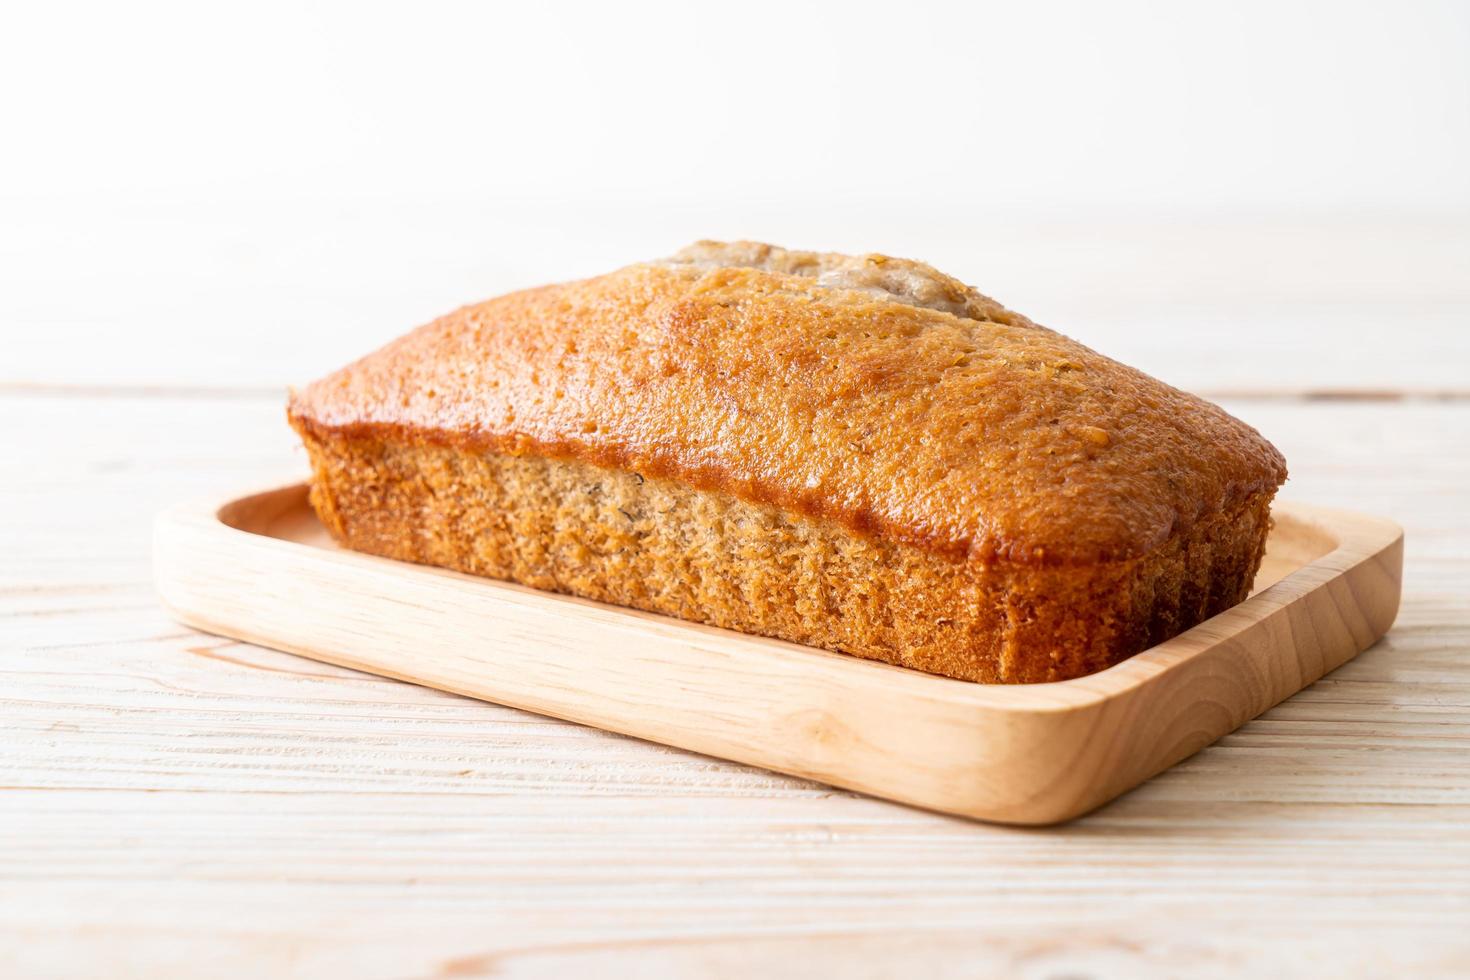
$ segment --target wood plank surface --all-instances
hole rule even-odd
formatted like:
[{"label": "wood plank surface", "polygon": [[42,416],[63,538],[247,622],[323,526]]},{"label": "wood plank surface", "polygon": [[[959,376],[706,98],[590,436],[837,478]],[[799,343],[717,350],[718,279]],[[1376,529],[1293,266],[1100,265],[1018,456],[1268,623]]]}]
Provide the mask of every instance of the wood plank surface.
[{"label": "wood plank surface", "polygon": [[871,977],[898,961],[944,975],[1229,976],[1245,971],[1452,975],[1470,961],[1470,622],[1464,553],[1470,545],[1470,404],[1238,401],[1227,405],[1276,440],[1293,464],[1289,496],[1397,516],[1408,529],[1403,612],[1390,636],[1344,668],[1145,786],[1072,826],[1035,832],[974,824],[854,796],[806,782],[193,633],[169,621],[149,585],[148,526],[158,507],[301,470],[275,398],[9,395],[0,401],[6,425],[1,459],[0,667],[5,675],[0,711],[0,955],[22,971],[45,974],[250,972],[551,976],[595,967],[613,972],[825,966]]},{"label": "wood plank surface", "polygon": [[[594,272],[629,256],[625,225],[569,256],[560,229],[399,214],[390,254],[371,254],[360,215],[141,212],[97,221],[39,210],[14,215],[0,241],[10,279],[0,301],[0,975],[568,976],[716,972],[733,975],[1125,977],[1465,975],[1470,969],[1470,407],[1465,223],[1424,221],[1189,232],[1069,223],[1016,227],[1012,249],[974,245],[957,230],[946,248],[899,229],[888,249],[929,256],[1020,308],[1182,385],[1213,392],[1281,447],[1292,467],[1285,498],[1389,516],[1407,529],[1403,606],[1393,632],[1354,661],[1180,765],[1075,824],[1037,831],[981,825],[196,633],[170,622],[152,593],[149,542],[154,513],[173,503],[301,477],[306,464],[284,424],[280,391],[459,301],[559,274]],[[691,235],[665,222],[630,249],[657,255]],[[504,228],[530,229],[527,247],[510,257],[488,249]],[[68,249],[97,281],[72,294]],[[831,244],[863,247],[857,226],[836,227]],[[781,215],[751,218],[779,238]],[[159,248],[129,248],[130,231]]]}]

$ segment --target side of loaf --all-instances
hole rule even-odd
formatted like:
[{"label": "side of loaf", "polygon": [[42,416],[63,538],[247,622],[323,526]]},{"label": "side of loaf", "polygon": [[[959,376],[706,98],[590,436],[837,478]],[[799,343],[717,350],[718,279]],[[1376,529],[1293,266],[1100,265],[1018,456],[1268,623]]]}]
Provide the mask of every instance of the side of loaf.
[{"label": "side of loaf", "polygon": [[783,251],[749,243],[702,243],[666,262],[638,265],[592,280],[528,291],[457,311],[293,395],[288,414],[312,457],[312,503],[333,535],[348,547],[779,638],[963,679],[990,683],[1070,679],[1111,665],[1245,598],[1263,553],[1271,499],[1286,473],[1279,454],[1255,432],[1215,407],[1111,361],[916,262]]}]

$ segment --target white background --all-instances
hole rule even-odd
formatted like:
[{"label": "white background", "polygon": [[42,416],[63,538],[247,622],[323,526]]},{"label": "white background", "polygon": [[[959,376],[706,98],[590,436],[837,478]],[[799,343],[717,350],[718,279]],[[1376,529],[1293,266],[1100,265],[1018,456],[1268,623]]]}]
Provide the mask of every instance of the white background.
[{"label": "white background", "polygon": [[[1392,3],[398,4],[33,4],[10,12],[0,33],[0,328],[7,332],[0,382],[12,385],[278,386],[306,380],[451,307],[512,288],[595,273],[706,237],[756,237],[798,247],[875,250],[927,259],[1034,317],[1184,386],[1208,392],[1459,387],[1470,360],[1470,233],[1470,3],[1421,1]],[[1389,335],[1421,370],[1386,377],[1370,352]]]}]

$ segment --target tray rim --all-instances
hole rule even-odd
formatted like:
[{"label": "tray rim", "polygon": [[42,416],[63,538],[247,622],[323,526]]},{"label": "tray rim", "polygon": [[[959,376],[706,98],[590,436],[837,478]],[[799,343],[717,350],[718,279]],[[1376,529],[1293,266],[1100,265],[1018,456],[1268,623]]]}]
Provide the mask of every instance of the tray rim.
[{"label": "tray rim", "polygon": [[765,637],[754,636],[443,569],[302,542],[230,524],[231,511],[270,504],[279,514],[305,504],[306,483],[299,482],[229,498],[182,504],[161,512],[155,524],[155,575],[163,604],[176,619],[203,629],[365,671],[511,705],[516,701],[451,687],[315,650],[295,649],[278,638],[263,638],[237,623],[220,623],[172,600],[179,574],[170,557],[181,547],[215,545],[288,559],[320,562],[369,575],[411,576],[411,582],[439,584],[472,601],[475,595],[568,614],[574,621],[635,624],[690,641],[691,650],[736,642],[741,656],[759,660],[776,675],[823,674],[841,689],[875,682],[907,706],[922,705],[950,718],[985,717],[986,724],[1019,725],[1034,739],[1037,725],[1079,714],[1096,719],[1138,700],[1191,668],[1192,662],[1229,643],[1368,562],[1384,559],[1394,589],[1390,614],[1354,633],[1353,650],[1297,683],[1274,681],[1274,689],[1290,689],[1197,745],[1150,772],[1084,805],[1034,813],[993,813],[888,792],[853,779],[834,779],[827,770],[736,755],[533,705],[530,710],[803,776],[952,813],[1016,823],[1053,823],[1089,810],[1202,747],[1346,661],[1385,633],[1397,612],[1403,533],[1397,523],[1381,518],[1294,502],[1277,502],[1275,514],[1327,535],[1331,548],[1226,612],[1117,665],[1082,678],[1034,684],[989,685],[939,676]]}]

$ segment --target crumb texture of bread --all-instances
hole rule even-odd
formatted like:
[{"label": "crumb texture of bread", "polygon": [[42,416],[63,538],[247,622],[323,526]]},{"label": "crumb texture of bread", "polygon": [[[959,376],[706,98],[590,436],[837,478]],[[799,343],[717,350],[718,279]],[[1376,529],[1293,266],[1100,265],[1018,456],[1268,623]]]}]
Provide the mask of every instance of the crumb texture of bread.
[{"label": "crumb texture of bread", "polygon": [[837,525],[661,480],[576,462],[339,438],[320,441],[307,436],[315,471],[312,501],[337,538],[356,550],[486,576],[980,682],[1040,682],[1080,676],[1116,663],[1119,650],[1140,650],[1244,599],[1260,560],[1270,501],[1260,499],[1244,512],[1220,515],[1153,555],[1092,569],[994,565],[985,568],[908,545],[857,536]]},{"label": "crumb texture of bread", "polygon": [[1273,494],[1286,476],[1283,458],[1261,435],[1217,407],[1108,359],[995,303],[957,280],[910,260],[788,251],[754,243],[701,243],[660,262],[639,264],[593,279],[516,293],[456,311],[292,395],[287,412],[313,459],[313,504],[336,537],[355,549],[509,580],[980,682],[1028,682],[1072,678],[1111,665],[1245,598],[1262,556]]}]

